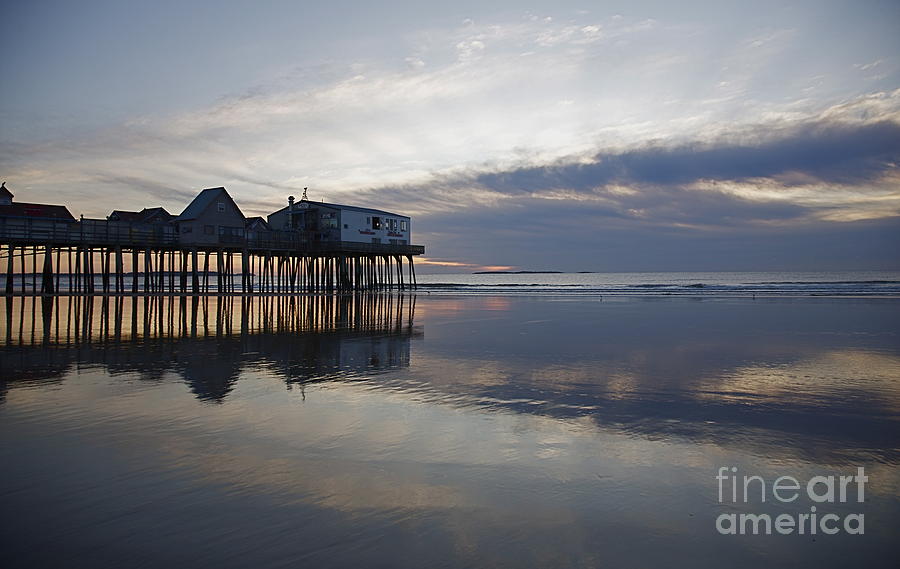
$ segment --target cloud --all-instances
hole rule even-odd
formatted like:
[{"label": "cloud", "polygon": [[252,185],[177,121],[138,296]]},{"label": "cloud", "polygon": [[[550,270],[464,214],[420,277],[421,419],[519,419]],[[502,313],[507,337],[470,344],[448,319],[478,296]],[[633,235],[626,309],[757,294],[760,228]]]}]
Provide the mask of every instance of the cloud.
[{"label": "cloud", "polygon": [[[599,51],[602,42],[644,32],[623,21],[559,22],[528,18],[516,21],[482,24],[468,23],[460,27],[427,31],[401,40],[407,51],[395,61],[366,59],[340,66],[329,66],[325,76],[287,67],[284,76],[269,79],[267,84],[243,86],[203,107],[180,110],[167,115],[134,115],[119,124],[103,124],[67,131],[40,129],[31,124],[5,131],[0,163],[8,178],[41,194],[54,194],[51,184],[88,185],[100,178],[145,178],[150,184],[161,178],[174,181],[183,189],[263,179],[270,183],[252,187],[253,193],[280,197],[284,187],[319,186],[326,190],[352,191],[378,181],[396,183],[416,179],[436,170],[468,165],[486,158],[505,159],[523,149],[546,155],[565,155],[593,135],[594,124],[584,124],[580,117],[589,98],[570,96],[597,51],[570,52],[600,28],[604,39],[591,47]],[[557,38],[552,47],[536,45],[545,34]],[[564,108],[556,102],[561,100],[582,101]],[[629,70],[642,71],[639,62],[630,62]]]},{"label": "cloud", "polygon": [[507,265],[480,265],[455,261],[440,260],[427,257],[419,257],[415,260],[416,266],[438,267],[472,271],[506,271],[515,268]]},{"label": "cloud", "polygon": [[[717,232],[886,219],[900,214],[897,164],[900,159],[900,90],[879,91],[876,84],[850,81],[862,71],[851,64],[882,60],[877,69],[892,68],[892,58],[860,53],[850,63],[819,59],[812,68],[792,66],[802,29],[746,29],[730,38],[704,24],[582,15],[569,18],[530,17],[423,31],[394,40],[393,60],[363,57],[319,72],[314,64],[284,65],[284,74],[259,85],[243,85],[204,106],[157,115],[134,115],[120,123],[50,134],[39,129],[0,141],[0,170],[22,200],[57,202],[63,187],[74,212],[99,217],[113,208],[132,209],[158,204],[179,212],[200,188],[225,185],[249,215],[267,214],[308,185],[311,197],[400,211],[414,216],[416,234],[440,244],[432,258],[478,266],[509,263],[453,234],[462,225],[482,243],[516,237],[524,247],[545,241],[560,246],[583,228],[621,231],[652,240],[667,231]],[[523,228],[541,225],[540,236]]]},{"label": "cloud", "polygon": [[[149,180],[143,178],[127,176],[110,176],[106,177],[98,177],[97,182],[115,187],[127,188],[131,191],[138,192],[145,197],[148,203],[156,199],[169,201],[175,199],[184,200],[186,205],[196,197],[196,193],[177,188],[165,183]],[[177,214],[182,210],[170,212]]]},{"label": "cloud", "polygon": [[[727,219],[717,219],[717,207],[709,206],[702,215],[686,213],[679,203],[661,205],[658,210],[631,214],[593,202],[573,202],[529,199],[505,208],[469,208],[415,219],[413,241],[426,245],[426,253],[431,257],[483,265],[504,264],[530,270],[595,271],[743,271],[770,270],[793,271],[899,269],[895,247],[900,240],[900,218],[871,219],[838,223],[810,219],[789,204],[782,212],[774,204],[771,211],[740,211],[734,202],[724,209]],[[774,214],[782,217],[777,221],[768,220]],[[451,272],[467,272],[462,267]],[[754,219],[763,214],[767,219]]]},{"label": "cloud", "polygon": [[627,151],[600,151],[590,163],[573,162],[484,173],[474,176],[473,181],[491,190],[506,193],[534,192],[558,188],[587,191],[612,184],[675,186],[705,180],[742,180],[798,173],[808,177],[808,183],[821,182],[856,184],[876,180],[888,172],[895,171],[900,160],[900,124],[888,120],[870,124],[854,125],[815,122],[799,126],[791,132],[771,140],[762,140],[755,144],[729,143],[712,144],[704,143],[673,146],[651,145]]}]

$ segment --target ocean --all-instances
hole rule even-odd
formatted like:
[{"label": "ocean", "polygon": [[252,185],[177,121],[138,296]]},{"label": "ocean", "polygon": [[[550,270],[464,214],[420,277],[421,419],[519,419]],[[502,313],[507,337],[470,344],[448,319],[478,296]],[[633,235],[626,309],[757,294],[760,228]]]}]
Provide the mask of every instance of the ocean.
[{"label": "ocean", "polygon": [[821,272],[657,272],[605,273],[443,274],[418,275],[418,284],[423,291],[459,294],[551,294],[555,295],[700,296],[805,296],[813,295],[834,296],[900,296],[900,271],[847,271]]}]

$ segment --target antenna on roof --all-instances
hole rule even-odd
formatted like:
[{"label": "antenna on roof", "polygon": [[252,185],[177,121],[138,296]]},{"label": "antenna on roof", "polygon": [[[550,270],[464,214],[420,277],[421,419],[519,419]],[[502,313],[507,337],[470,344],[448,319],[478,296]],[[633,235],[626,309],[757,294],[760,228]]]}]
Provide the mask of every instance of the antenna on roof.
[{"label": "antenna on roof", "polygon": [[303,188],[303,193],[301,199],[301,201],[308,201],[307,192],[308,188],[306,187]]}]

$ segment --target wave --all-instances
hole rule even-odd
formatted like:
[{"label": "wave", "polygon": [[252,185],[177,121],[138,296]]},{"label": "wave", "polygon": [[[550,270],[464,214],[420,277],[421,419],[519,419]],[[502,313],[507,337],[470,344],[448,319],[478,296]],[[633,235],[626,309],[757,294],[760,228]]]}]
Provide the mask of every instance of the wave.
[{"label": "wave", "polygon": [[554,284],[550,285],[543,283],[520,283],[498,284],[444,283],[421,283],[417,285],[419,289],[426,288],[468,288],[517,287],[550,287],[554,288],[561,287],[583,287],[586,285],[576,284]]},{"label": "wave", "polygon": [[550,283],[419,283],[418,289],[429,293],[462,294],[532,294],[566,296],[683,296],[706,297],[726,296],[757,297],[795,296],[846,297],[900,297],[900,282],[844,282],[800,282],[727,284],[721,283],[636,283],[604,284],[590,283],[572,284]]},{"label": "wave", "polygon": [[742,283],[746,285],[841,285],[864,284],[877,284],[900,285],[900,281],[894,280],[845,280],[843,281],[766,281],[747,283]]}]

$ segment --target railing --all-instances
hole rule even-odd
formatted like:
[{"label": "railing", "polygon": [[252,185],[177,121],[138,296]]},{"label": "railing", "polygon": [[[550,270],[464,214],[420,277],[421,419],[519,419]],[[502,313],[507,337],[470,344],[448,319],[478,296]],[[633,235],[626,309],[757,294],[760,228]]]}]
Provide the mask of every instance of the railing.
[{"label": "railing", "polygon": [[138,248],[176,247],[180,244],[187,248],[213,249],[221,247],[233,250],[242,249],[319,254],[329,254],[352,253],[378,255],[419,255],[424,253],[424,246],[340,241],[311,241],[305,233],[284,231],[254,232],[249,236],[229,234],[218,235],[217,243],[180,243],[174,226],[168,225],[121,222],[89,219],[73,222],[11,218],[0,217],[0,243],[19,245],[93,246],[97,247],[114,246]]},{"label": "railing", "polygon": [[102,220],[85,220],[76,222],[7,218],[0,218],[0,242],[7,243],[42,244],[105,245],[152,246],[173,245],[179,241],[173,227],[164,225],[117,222]]}]

